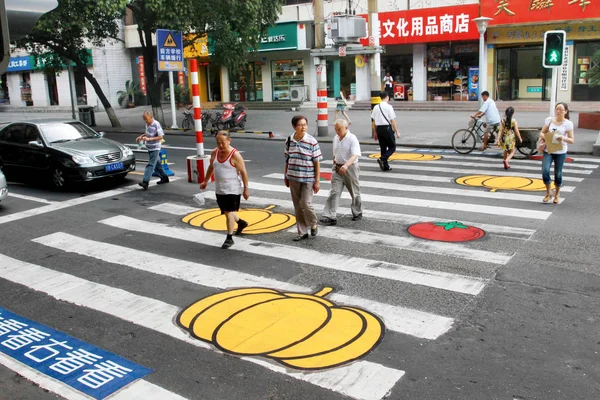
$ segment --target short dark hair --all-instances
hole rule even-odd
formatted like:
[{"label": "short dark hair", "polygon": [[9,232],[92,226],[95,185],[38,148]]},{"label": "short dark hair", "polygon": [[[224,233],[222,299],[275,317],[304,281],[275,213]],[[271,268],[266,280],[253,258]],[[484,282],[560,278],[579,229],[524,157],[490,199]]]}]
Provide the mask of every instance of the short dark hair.
[{"label": "short dark hair", "polygon": [[308,126],[308,122],[307,118],[301,115],[297,115],[292,118],[292,126],[295,128],[298,122],[303,119],[306,121],[306,122]]},{"label": "short dark hair", "polygon": [[487,91],[483,91],[481,94],[481,96],[485,96],[489,97],[489,92]]},{"label": "short dark hair", "polygon": [[383,100],[388,97],[389,97],[388,93],[384,91],[382,91],[379,96],[381,100]]}]

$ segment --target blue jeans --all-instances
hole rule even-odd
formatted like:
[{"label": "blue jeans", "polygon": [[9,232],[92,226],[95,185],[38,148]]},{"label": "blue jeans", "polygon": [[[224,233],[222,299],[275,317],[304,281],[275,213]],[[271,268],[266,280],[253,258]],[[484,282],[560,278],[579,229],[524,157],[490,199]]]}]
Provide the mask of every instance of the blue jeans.
[{"label": "blue jeans", "polygon": [[556,187],[560,187],[562,184],[562,175],[563,167],[566,157],[566,153],[560,154],[550,154],[545,151],[543,155],[542,166],[542,172],[543,182],[547,185],[551,183],[550,172],[550,166],[554,160],[554,183]]},{"label": "blue jeans", "polygon": [[160,150],[148,150],[149,159],[144,171],[143,182],[149,182],[155,169],[159,175],[161,179],[167,179],[168,177],[163,168],[160,158]]}]

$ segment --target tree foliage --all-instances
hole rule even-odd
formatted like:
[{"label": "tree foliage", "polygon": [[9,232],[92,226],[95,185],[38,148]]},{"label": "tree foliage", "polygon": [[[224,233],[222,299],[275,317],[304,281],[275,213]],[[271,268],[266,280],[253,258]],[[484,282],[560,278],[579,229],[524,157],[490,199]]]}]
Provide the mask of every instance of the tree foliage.
[{"label": "tree foliage", "polygon": [[106,39],[117,38],[119,30],[118,20],[122,19],[129,0],[58,0],[57,8],[42,16],[29,35],[16,44],[25,48],[29,51],[40,56],[47,68],[61,69],[65,61],[50,54],[53,53],[58,54],[63,58],[74,62],[76,66],[91,83],[108,114],[113,126],[118,126],[119,122],[109,102],[97,81],[88,70],[86,66],[88,55],[86,49],[89,45],[102,46]]},{"label": "tree foliage", "polygon": [[159,82],[151,68],[155,62],[155,53],[150,45],[151,35],[158,29],[169,29],[190,34],[188,44],[207,34],[214,45],[211,61],[232,68],[237,68],[246,61],[248,52],[257,48],[261,36],[266,34],[268,27],[275,24],[284,2],[283,0],[168,0],[132,0],[128,5],[135,17],[144,51],[146,74],[148,81],[148,91],[153,108],[158,111],[160,105],[159,92]]}]

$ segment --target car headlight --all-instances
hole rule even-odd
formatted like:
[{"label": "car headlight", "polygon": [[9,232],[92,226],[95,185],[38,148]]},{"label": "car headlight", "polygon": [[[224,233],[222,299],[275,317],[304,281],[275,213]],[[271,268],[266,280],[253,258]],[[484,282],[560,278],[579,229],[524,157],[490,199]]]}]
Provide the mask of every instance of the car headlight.
[{"label": "car headlight", "polygon": [[74,163],[81,165],[86,164],[91,164],[95,162],[88,156],[76,155],[75,155],[71,157]]},{"label": "car headlight", "polygon": [[133,151],[128,147],[123,147],[122,151],[123,157],[128,157],[132,155],[133,153]]}]

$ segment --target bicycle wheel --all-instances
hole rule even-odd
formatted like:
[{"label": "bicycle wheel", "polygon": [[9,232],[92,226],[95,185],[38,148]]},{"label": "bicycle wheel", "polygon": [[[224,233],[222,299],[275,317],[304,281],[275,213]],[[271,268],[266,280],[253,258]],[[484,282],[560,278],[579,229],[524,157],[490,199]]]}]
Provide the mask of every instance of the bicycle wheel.
[{"label": "bicycle wheel", "polygon": [[530,137],[524,137],[522,142],[518,143],[517,144],[517,148],[518,152],[527,157],[531,156],[537,153],[537,147],[536,149],[537,141],[532,140]]},{"label": "bicycle wheel", "polygon": [[476,139],[474,134],[470,130],[466,129],[459,129],[453,134],[452,139],[452,145],[455,151],[461,154],[467,154],[471,152],[475,149],[476,143]]},{"label": "bicycle wheel", "polygon": [[188,130],[192,129],[193,125],[193,121],[192,118],[187,117],[183,119],[182,126],[183,130]]}]

